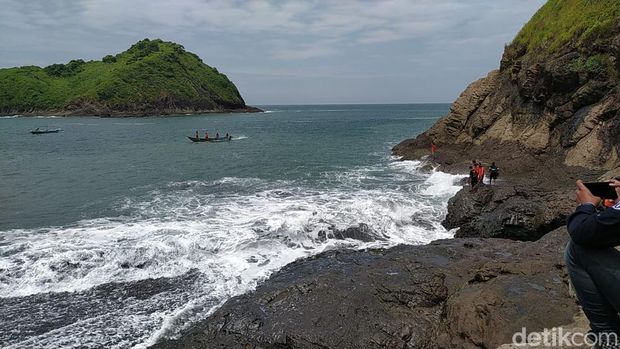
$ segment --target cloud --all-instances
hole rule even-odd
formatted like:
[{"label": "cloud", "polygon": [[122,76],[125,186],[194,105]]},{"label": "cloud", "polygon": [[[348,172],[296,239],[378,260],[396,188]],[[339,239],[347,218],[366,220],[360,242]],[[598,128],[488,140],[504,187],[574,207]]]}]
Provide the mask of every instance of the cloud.
[{"label": "cloud", "polygon": [[[299,35],[304,35],[305,47],[294,49],[287,47],[272,47],[274,58],[281,59],[321,57],[338,53],[343,44],[374,44],[436,35],[445,30],[449,31],[465,21],[475,20],[489,10],[501,7],[513,7],[518,2],[506,0],[392,0],[372,1],[352,0],[330,1],[298,1],[181,0],[173,1],[157,0],[32,0],[25,2],[8,2],[7,8],[19,13],[23,23],[37,27],[57,27],[63,25],[77,25],[84,29],[124,35],[147,32],[181,33],[191,31],[253,36],[266,35],[276,35],[293,43]],[[327,39],[332,39],[330,48],[323,45]],[[9,24],[15,21],[5,17]]]},{"label": "cloud", "polygon": [[[43,65],[68,61],[75,58],[98,59],[109,53],[119,52],[138,40],[147,37],[175,41],[201,56],[203,60],[225,72],[241,72],[238,82],[243,86],[245,79],[253,79],[254,83],[248,83],[250,99],[254,88],[259,89],[262,97],[269,91],[261,81],[264,72],[277,71],[278,80],[290,76],[290,84],[316,76],[338,77],[347,81],[360,81],[359,76],[374,76],[373,88],[381,86],[382,78],[389,77],[396,87],[405,84],[405,80],[394,83],[395,79],[442,79],[451,85],[445,95],[452,96],[471,78],[481,76],[497,65],[504,44],[511,40],[519,28],[545,0],[295,0],[0,0],[0,67],[34,64]],[[323,88],[316,95],[330,94],[330,88]],[[274,85],[272,95],[285,95]],[[397,95],[386,88],[381,91],[390,96]],[[421,89],[420,96],[425,97],[425,91]],[[459,72],[470,72],[458,77]],[[372,98],[382,95],[377,92]]]},{"label": "cloud", "polygon": [[319,45],[309,45],[304,47],[292,48],[286,48],[278,49],[272,53],[272,57],[276,59],[289,60],[309,59],[312,58],[330,56],[335,54],[339,52],[338,50],[332,47],[323,47]]}]

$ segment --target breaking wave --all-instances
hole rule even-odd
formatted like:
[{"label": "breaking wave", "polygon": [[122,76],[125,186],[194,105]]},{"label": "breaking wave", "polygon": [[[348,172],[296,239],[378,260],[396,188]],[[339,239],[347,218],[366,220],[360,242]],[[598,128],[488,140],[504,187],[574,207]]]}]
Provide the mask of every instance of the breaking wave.
[{"label": "breaking wave", "polygon": [[[399,244],[424,244],[436,239],[452,237],[439,223],[446,212],[447,200],[458,191],[457,177],[436,171],[422,172],[420,162],[391,161],[388,165],[362,167],[342,172],[324,172],[318,182],[292,181],[269,181],[256,178],[227,177],[214,181],[173,182],[140,195],[126,197],[115,204],[116,215],[80,221],[67,226],[5,231],[0,234],[0,301],[7,301],[5,312],[17,311],[21,303],[9,301],[37,297],[40,312],[57,312],[58,299],[72,294],[72,309],[96,302],[101,311],[88,313],[75,322],[27,337],[0,336],[0,342],[11,348],[39,347],[44,348],[62,347],[73,348],[91,345],[114,348],[143,347],[162,337],[173,337],[186,327],[205,317],[230,297],[249,291],[275,271],[294,260],[336,248],[390,247]],[[166,290],[149,297],[122,296],[114,302],[109,301],[109,294],[100,292],[102,286],[113,284],[134,289],[154,280],[175,280]],[[370,227],[375,241],[365,242],[351,239],[339,240],[332,237],[330,231],[356,226],[362,222]]]}]

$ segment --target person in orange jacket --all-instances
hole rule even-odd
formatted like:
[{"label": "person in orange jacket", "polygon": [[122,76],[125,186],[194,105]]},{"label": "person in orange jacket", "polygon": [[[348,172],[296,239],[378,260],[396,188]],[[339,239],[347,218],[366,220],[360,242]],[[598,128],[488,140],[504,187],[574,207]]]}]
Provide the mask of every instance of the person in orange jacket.
[{"label": "person in orange jacket", "polygon": [[484,184],[484,178],[485,170],[483,165],[479,162],[477,162],[476,165],[476,172],[478,176],[478,183],[483,184]]}]

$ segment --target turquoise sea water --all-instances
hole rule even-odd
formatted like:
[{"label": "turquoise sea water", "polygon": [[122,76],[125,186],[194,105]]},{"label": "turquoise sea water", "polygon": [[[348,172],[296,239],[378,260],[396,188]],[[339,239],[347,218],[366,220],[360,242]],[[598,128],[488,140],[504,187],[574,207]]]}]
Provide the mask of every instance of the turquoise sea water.
[{"label": "turquoise sea water", "polygon": [[[389,151],[398,142],[422,132],[448,111],[449,105],[377,105],[263,106],[267,113],[112,119],[88,117],[54,118],[0,118],[0,310],[0,315],[9,321],[0,322],[0,347],[78,347],[87,345],[123,348],[142,347],[164,337],[172,336],[206,315],[229,297],[245,292],[286,263],[333,248],[359,248],[407,243],[418,244],[451,235],[439,225],[448,199],[456,190],[452,175],[420,172],[418,163],[396,161]],[[353,226],[365,222],[382,241],[370,243],[322,238],[321,232]],[[109,299],[111,292],[101,292],[102,288],[138,290],[153,279],[161,281],[148,296]],[[186,138],[196,132],[229,133],[235,137],[230,143],[193,143]],[[63,129],[59,134],[31,135],[29,129],[49,126]],[[165,288],[160,283],[173,281],[183,288]],[[96,304],[102,311],[84,311]],[[28,330],[8,331],[18,327]]]}]

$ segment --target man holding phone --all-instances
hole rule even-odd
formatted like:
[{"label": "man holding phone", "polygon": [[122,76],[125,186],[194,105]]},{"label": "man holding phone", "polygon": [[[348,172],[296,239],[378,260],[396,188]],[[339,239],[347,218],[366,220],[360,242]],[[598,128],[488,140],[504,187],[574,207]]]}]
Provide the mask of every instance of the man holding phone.
[{"label": "man holding phone", "polygon": [[597,343],[599,348],[620,348],[618,340],[620,336],[620,252],[615,247],[620,245],[620,198],[620,179],[616,178],[607,185],[615,189],[617,199],[612,207],[601,212],[596,209],[602,199],[594,195],[582,181],[577,182],[576,200],[579,205],[574,213],[569,217],[567,226],[571,239],[567,247],[565,257],[570,277],[581,305],[590,322],[591,329],[594,335],[599,335],[596,339],[604,338],[602,342]]}]

